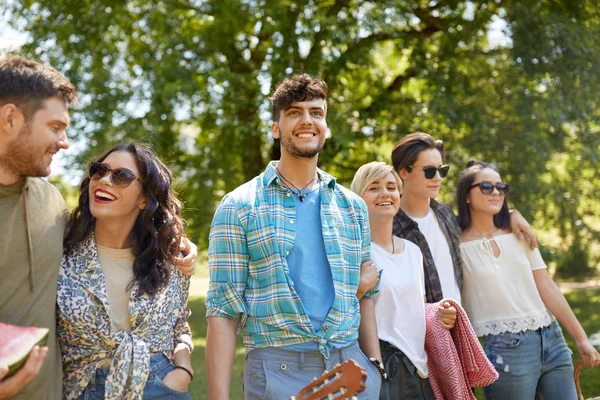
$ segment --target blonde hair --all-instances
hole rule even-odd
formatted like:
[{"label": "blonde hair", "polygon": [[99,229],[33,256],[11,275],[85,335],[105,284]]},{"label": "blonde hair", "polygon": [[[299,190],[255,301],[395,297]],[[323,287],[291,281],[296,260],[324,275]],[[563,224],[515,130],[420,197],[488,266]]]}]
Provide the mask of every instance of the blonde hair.
[{"label": "blonde hair", "polygon": [[397,183],[399,192],[402,188],[402,182],[398,174],[391,165],[389,165],[383,162],[375,161],[362,165],[357,171],[351,185],[351,190],[360,196],[365,192],[368,186],[374,182],[379,180],[391,173],[394,177]]}]

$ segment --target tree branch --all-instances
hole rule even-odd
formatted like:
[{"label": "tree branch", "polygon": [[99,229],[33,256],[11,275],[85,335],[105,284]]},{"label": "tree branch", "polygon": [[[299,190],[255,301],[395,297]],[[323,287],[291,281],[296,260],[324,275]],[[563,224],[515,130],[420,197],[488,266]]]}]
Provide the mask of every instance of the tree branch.
[{"label": "tree branch", "polygon": [[417,76],[417,71],[415,67],[410,67],[402,74],[397,76],[387,88],[386,88],[372,101],[370,105],[363,109],[365,112],[370,114],[378,104],[386,103],[389,99],[392,93],[399,91],[409,80]]}]

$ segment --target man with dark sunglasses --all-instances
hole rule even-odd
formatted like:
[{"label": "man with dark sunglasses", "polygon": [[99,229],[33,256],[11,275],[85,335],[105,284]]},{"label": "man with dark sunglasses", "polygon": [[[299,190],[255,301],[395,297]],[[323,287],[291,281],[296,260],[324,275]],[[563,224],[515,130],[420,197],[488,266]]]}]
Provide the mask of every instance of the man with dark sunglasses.
[{"label": "man with dark sunglasses", "polygon": [[[70,122],[68,106],[77,104],[76,90],[69,80],[53,68],[21,57],[0,58],[0,217],[2,232],[0,236],[0,322],[23,326],[35,326],[49,329],[47,347],[34,347],[23,368],[11,377],[4,379],[8,371],[8,365],[0,365],[0,398],[57,400],[62,398],[62,370],[60,353],[56,337],[56,304],[57,282],[62,254],[64,233],[69,214],[62,196],[54,186],[41,178],[49,175],[53,155],[69,146],[66,130]],[[193,244],[188,243],[188,255],[178,267],[192,274],[197,251]]]},{"label": "man with dark sunglasses", "polygon": [[[407,239],[418,245],[423,255],[426,294],[427,302],[432,303],[439,301],[443,298],[452,298],[460,302],[461,298],[460,292],[463,280],[463,266],[459,246],[460,229],[452,207],[446,204],[436,201],[443,179],[449,172],[450,166],[444,164],[444,146],[442,140],[436,140],[429,134],[418,132],[409,134],[397,142],[392,153],[392,164],[403,181],[403,190],[399,211],[395,217],[393,231],[394,235]],[[532,247],[536,247],[535,237],[527,221],[519,213],[512,213],[511,218],[511,229],[521,238],[526,237]],[[481,190],[490,190],[484,185]]]}]

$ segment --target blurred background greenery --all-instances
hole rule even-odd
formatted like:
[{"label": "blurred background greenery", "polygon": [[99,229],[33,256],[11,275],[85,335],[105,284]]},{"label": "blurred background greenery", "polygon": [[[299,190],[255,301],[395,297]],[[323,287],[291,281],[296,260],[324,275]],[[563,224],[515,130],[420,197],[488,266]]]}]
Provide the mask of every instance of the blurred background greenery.
[{"label": "blurred background greenery", "polygon": [[204,249],[215,206],[225,193],[258,174],[270,159],[279,158],[279,144],[269,135],[270,117],[268,97],[274,85],[293,73],[304,72],[321,75],[330,86],[328,122],[333,133],[320,157],[320,166],[348,185],[360,164],[377,159],[388,162],[393,143],[411,131],[425,131],[445,141],[452,170],[440,199],[453,204],[455,179],[468,159],[477,158],[497,162],[505,180],[513,186],[512,202],[539,230],[544,254],[561,278],[593,275],[600,260],[600,182],[598,173],[600,142],[600,14],[596,0],[385,1],[349,0],[51,0],[8,0],[0,4],[0,12],[13,30],[26,33],[26,40],[16,51],[48,62],[66,74],[78,87],[82,105],[73,113],[70,134],[78,150],[69,158],[64,175],[52,178],[74,204],[73,176],[80,176],[84,164],[111,145],[127,139],[150,143],[177,173],[179,194],[185,203],[189,234]]}]

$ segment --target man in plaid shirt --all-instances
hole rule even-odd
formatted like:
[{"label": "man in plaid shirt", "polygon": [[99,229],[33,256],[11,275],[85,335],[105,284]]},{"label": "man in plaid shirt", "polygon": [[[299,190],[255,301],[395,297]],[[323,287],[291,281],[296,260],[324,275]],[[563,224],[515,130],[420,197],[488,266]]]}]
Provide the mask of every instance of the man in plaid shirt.
[{"label": "man in plaid shirt", "polygon": [[225,196],[215,213],[209,239],[210,286],[206,301],[208,324],[206,353],[209,399],[228,399],[236,342],[236,331],[243,331],[247,357],[244,378],[245,399],[285,399],[296,394],[315,377],[347,359],[356,359],[367,371],[367,389],[358,398],[377,400],[381,383],[380,356],[371,292],[358,301],[357,295],[361,264],[369,262],[370,234],[366,205],[359,197],[336,183],[336,179],[317,168],[318,154],[324,145],[328,131],[326,120],[327,104],[327,85],[320,79],[305,74],[293,76],[279,85],[272,96],[273,116],[272,133],[281,143],[281,159],[270,163],[262,174]]}]

